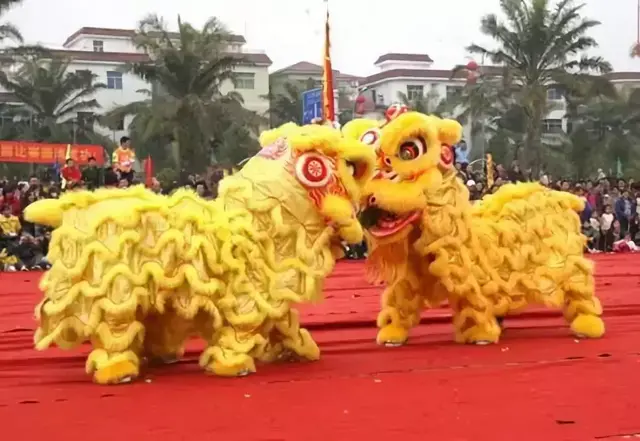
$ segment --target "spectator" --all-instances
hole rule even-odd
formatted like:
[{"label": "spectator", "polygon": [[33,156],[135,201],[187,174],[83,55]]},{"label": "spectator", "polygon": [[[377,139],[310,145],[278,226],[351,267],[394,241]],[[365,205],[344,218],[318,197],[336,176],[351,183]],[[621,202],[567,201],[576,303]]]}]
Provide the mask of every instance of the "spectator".
[{"label": "spectator", "polygon": [[635,252],[639,251],[639,247],[635,244],[631,237],[630,233],[626,233],[623,238],[614,242],[613,247],[613,251],[618,252]]},{"label": "spectator", "polygon": [[[633,220],[634,215],[636,212],[635,199],[631,198],[628,190],[623,190],[622,195],[615,203],[615,215],[617,219],[620,223],[622,232],[626,233],[630,231],[629,228]],[[620,188],[620,182],[619,185]]]},{"label": "spectator", "polygon": [[613,226],[615,219],[611,205],[607,205],[603,214],[600,220],[601,232],[602,232],[600,249],[603,251],[611,251],[612,246],[614,241]]},{"label": "spectator", "polygon": [[524,182],[525,178],[520,168],[519,163],[516,159],[512,163],[510,171],[508,173],[509,180],[512,182]]},{"label": "spectator", "polygon": [[211,195],[209,191],[207,190],[206,185],[204,181],[201,181],[196,183],[196,187],[195,188],[196,194],[202,198],[207,199],[209,199]]},{"label": "spectator", "polygon": [[104,185],[104,181],[103,170],[97,166],[95,157],[91,156],[88,160],[88,165],[82,172],[82,178],[88,190],[94,190]]},{"label": "spectator", "polygon": [[19,189],[14,186],[7,184],[3,189],[3,207],[7,206],[10,207],[11,214],[15,216],[20,216],[22,211],[21,194]]},{"label": "spectator", "polygon": [[578,187],[576,190],[576,195],[582,199],[584,203],[584,209],[580,214],[580,218],[582,223],[589,222],[592,214],[593,208],[590,204],[588,200],[582,187]]},{"label": "spectator", "polygon": [[454,148],[455,156],[455,160],[456,164],[469,164],[469,152],[468,147],[465,140],[461,140],[459,144]]},{"label": "spectator", "polygon": [[465,163],[456,162],[455,167],[457,171],[458,175],[458,176],[463,182],[467,182],[469,178],[466,172],[467,164]]},{"label": "spectator", "polygon": [[587,184],[587,200],[592,208],[595,210],[602,211],[603,207],[603,200],[601,192],[602,187],[600,183],[594,185],[590,181]]},{"label": "spectator", "polygon": [[48,269],[49,265],[44,256],[43,250],[41,246],[40,241],[35,239],[31,234],[23,234],[20,238],[17,246],[13,254],[19,259],[15,266],[16,269],[24,271],[29,270],[37,270]]},{"label": "spectator", "polygon": [[105,187],[117,187],[119,183],[118,174],[112,168],[108,167],[104,169],[104,183]]},{"label": "spectator", "polygon": [[134,176],[133,166],[136,158],[135,153],[131,147],[131,142],[129,137],[123,136],[120,140],[120,146],[113,151],[112,160],[114,170],[118,175],[120,179],[126,179],[129,184],[133,182]]},{"label": "spectator", "polygon": [[[0,217],[0,252],[7,257],[15,257],[15,253],[18,243],[21,226],[18,217],[12,214],[12,208],[8,205],[4,205],[2,208],[2,213]],[[10,260],[3,256],[3,260],[12,263],[5,263],[5,267],[3,269],[6,271],[15,271],[15,260]]]},{"label": "spectator", "polygon": [[583,222],[582,233],[587,239],[587,251],[593,253],[598,251],[599,231],[595,228],[594,228],[592,223],[588,220]]},{"label": "spectator", "polygon": [[70,189],[75,188],[81,185],[82,179],[82,174],[79,168],[75,163],[73,159],[70,158],[65,161],[65,165],[61,172],[62,177],[66,182],[65,188]]}]

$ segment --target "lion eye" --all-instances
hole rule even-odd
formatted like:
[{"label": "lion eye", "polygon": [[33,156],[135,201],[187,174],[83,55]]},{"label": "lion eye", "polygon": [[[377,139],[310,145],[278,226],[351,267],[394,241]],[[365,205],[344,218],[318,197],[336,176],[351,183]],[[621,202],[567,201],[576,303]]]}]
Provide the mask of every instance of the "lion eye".
[{"label": "lion eye", "polygon": [[365,144],[372,146],[377,146],[378,143],[380,138],[380,131],[377,129],[371,129],[366,132],[361,136],[360,141]]},{"label": "lion eye", "polygon": [[425,153],[426,149],[424,140],[420,138],[412,138],[402,143],[398,151],[398,156],[401,160],[406,161],[414,160],[421,156]]}]

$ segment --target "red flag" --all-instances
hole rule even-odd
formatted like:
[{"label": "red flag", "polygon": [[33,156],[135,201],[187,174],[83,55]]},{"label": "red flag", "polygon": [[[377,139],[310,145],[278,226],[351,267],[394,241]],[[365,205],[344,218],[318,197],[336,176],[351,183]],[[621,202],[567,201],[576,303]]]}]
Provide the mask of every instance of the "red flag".
[{"label": "red flag", "polygon": [[330,49],[330,35],[329,12],[327,5],[327,10],[325,32],[325,41],[323,71],[324,69],[323,76],[323,116],[324,120],[334,122],[335,118],[334,86]]},{"label": "red flag", "polygon": [[145,184],[147,188],[151,188],[153,184],[153,164],[150,155],[144,160],[145,183]]}]

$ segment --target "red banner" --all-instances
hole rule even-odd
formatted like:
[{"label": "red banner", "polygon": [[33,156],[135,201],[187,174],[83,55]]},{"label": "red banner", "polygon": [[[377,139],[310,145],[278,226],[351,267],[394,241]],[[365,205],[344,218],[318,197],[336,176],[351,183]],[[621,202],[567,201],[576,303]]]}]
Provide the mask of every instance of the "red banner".
[{"label": "red banner", "polygon": [[[68,144],[51,144],[32,142],[24,142],[0,141],[0,162],[25,163],[51,164],[58,162],[64,162]],[[79,164],[87,164],[89,157],[93,156],[99,165],[103,165],[105,160],[103,147],[98,145],[72,145],[71,148],[72,159]]]}]

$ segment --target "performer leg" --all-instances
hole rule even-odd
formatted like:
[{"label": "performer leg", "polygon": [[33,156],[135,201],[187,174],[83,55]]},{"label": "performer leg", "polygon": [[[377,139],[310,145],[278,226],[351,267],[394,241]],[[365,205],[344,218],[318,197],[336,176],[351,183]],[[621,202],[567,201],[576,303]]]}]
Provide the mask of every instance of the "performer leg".
[{"label": "performer leg", "polygon": [[594,293],[595,289],[595,283],[591,272],[586,273],[576,268],[577,274],[573,276],[565,285],[565,306],[563,312],[565,318],[570,325],[573,333],[577,336],[587,338],[599,338],[603,336],[605,332],[605,328],[604,323],[601,317],[602,311],[601,303]]},{"label": "performer leg", "polygon": [[146,357],[153,363],[166,364],[174,363],[180,359],[184,353],[184,343],[193,329],[193,321],[186,320],[178,315],[173,308],[167,306],[163,313],[154,312],[148,315],[145,320],[145,327],[146,331],[145,335],[144,348]]},{"label": "performer leg", "polygon": [[243,376],[255,372],[254,354],[262,354],[267,341],[262,334],[262,329],[267,318],[265,314],[258,309],[256,302],[247,296],[236,299],[236,308],[222,312],[222,316],[215,320],[222,326],[215,325],[212,317],[196,324],[197,330],[205,337],[208,345],[200,357],[200,365],[209,372],[222,376]]},{"label": "performer leg", "polygon": [[140,361],[139,357],[142,351],[144,335],[144,327],[142,323],[136,320],[133,314],[126,317],[119,316],[115,317],[106,314],[104,320],[98,326],[94,335],[91,339],[94,348],[87,359],[86,369],[88,374],[93,374],[95,381],[99,384],[114,384],[130,382],[139,375]]},{"label": "performer leg", "polygon": [[386,288],[382,297],[382,309],[378,315],[377,320],[377,325],[379,329],[377,336],[377,343],[381,345],[390,346],[399,346],[407,342],[410,329],[417,325],[420,319],[420,313],[425,300],[422,297],[410,284],[407,280],[402,280]]},{"label": "performer leg", "polygon": [[138,319],[142,314],[140,300],[144,302],[147,297],[147,291],[140,287],[132,287],[129,281],[123,276],[117,276],[112,282],[107,293],[108,302],[103,306],[102,321],[98,324],[90,337],[94,349],[89,355],[86,365],[87,373],[94,374],[94,380],[100,384],[114,384],[128,382],[134,379],[139,375],[140,359],[143,349],[145,331],[143,323]]},{"label": "performer leg", "polygon": [[225,326],[216,332],[210,345],[205,349],[200,358],[200,365],[207,371],[220,376],[242,376],[247,375],[256,371],[255,363],[252,354],[254,351],[261,352],[261,348],[265,346],[266,340],[256,329],[244,328],[235,328],[232,326]]},{"label": "performer leg", "polygon": [[453,295],[449,302],[454,314],[453,319],[453,323],[455,330],[455,341],[459,343],[486,344],[497,343],[501,333],[501,329],[495,317],[492,312],[492,308],[487,300],[483,298],[479,299],[474,302],[470,301],[467,297],[459,297],[453,298]]},{"label": "performer leg", "polygon": [[290,309],[284,316],[284,317],[275,321],[275,329],[276,333],[271,333],[271,341],[273,350],[277,349],[280,343],[285,351],[287,350],[306,360],[315,361],[320,358],[320,352],[319,348],[311,336],[308,330],[300,327],[299,312],[294,309]]}]

